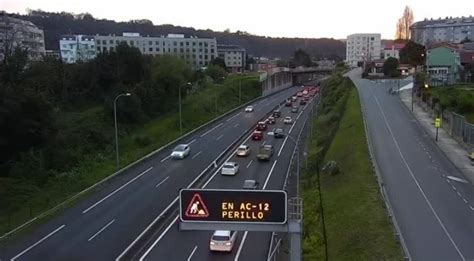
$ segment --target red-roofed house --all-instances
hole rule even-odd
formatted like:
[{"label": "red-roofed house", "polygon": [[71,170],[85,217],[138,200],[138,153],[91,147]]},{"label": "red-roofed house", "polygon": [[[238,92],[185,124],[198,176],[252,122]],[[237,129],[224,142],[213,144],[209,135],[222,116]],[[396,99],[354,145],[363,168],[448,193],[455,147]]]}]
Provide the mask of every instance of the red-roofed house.
[{"label": "red-roofed house", "polygon": [[384,47],[383,56],[385,60],[391,57],[398,59],[400,59],[399,55],[399,51],[404,48],[405,44],[406,43],[395,43],[391,42],[393,43],[386,43]]}]

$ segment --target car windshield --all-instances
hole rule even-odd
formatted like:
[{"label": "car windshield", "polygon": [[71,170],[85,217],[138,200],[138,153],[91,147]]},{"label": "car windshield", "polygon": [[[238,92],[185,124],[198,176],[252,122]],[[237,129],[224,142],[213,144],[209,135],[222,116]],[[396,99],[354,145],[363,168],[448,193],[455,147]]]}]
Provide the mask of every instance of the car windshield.
[{"label": "car windshield", "polygon": [[212,236],[212,240],[217,241],[228,241],[231,239],[227,236]]},{"label": "car windshield", "polygon": [[234,168],[234,164],[232,163],[228,163],[224,164],[223,168]]},{"label": "car windshield", "polygon": [[181,152],[179,151],[184,151],[186,147],[185,145],[177,145],[179,146],[175,147],[174,151]]}]

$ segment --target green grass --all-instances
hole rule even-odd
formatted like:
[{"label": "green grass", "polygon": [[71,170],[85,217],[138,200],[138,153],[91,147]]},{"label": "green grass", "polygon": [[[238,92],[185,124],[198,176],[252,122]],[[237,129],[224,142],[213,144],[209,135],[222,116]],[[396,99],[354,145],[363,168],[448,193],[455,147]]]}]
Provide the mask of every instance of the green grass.
[{"label": "green grass", "polygon": [[[324,157],[324,162],[335,160],[339,165],[340,173],[336,175],[322,174],[321,181],[329,256],[329,260],[403,260],[400,246],[396,243],[391,225],[378,190],[378,186],[371,166],[357,90],[351,87],[345,109],[334,137]],[[315,174],[313,170],[305,170],[306,182],[303,190],[305,219],[304,260],[323,260],[325,256],[321,222],[320,217],[319,194],[316,186]],[[316,156],[318,149],[315,142],[310,142],[310,160]],[[315,126],[315,131],[324,131],[324,126]]]},{"label": "green grass", "polygon": [[[115,165],[113,137],[109,138],[110,143],[101,149],[89,148],[94,153],[89,153],[73,168],[60,173],[55,173],[53,178],[49,178],[41,189],[26,180],[6,179],[0,179],[0,195],[5,195],[7,200],[20,207],[14,210],[0,210],[0,235],[27,221],[45,210],[49,209],[73,195],[99,181],[115,172]],[[206,88],[191,94],[183,101],[183,134],[240,105],[239,98],[239,80],[242,85],[242,104],[261,95],[261,89],[257,78],[253,76],[230,76],[221,84],[211,84]],[[146,155],[180,136],[179,130],[178,105],[176,109],[133,130],[120,136],[121,167],[122,167]],[[71,112],[63,113],[58,119],[59,127],[64,128],[76,124],[87,124],[94,131],[113,128],[113,122],[103,122],[103,116],[104,112],[102,107],[91,107],[79,112]],[[75,129],[71,127],[67,136],[74,136]],[[217,92],[218,112],[215,111],[215,96]],[[78,148],[74,153],[84,153],[84,148]],[[110,136],[110,132],[103,132],[106,134]]]}]

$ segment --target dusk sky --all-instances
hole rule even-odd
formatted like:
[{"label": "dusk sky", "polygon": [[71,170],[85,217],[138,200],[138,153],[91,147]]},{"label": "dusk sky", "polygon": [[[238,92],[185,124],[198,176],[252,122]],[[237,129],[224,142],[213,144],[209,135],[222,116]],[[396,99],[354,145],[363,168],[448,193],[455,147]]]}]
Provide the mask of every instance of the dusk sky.
[{"label": "dusk sky", "polygon": [[265,0],[218,1],[212,0],[190,1],[174,0],[170,1],[128,0],[117,0],[113,1],[105,0],[0,0],[0,9],[12,13],[26,13],[27,8],[53,12],[90,13],[96,18],[104,18],[119,21],[127,21],[133,19],[149,19],[155,24],[169,24],[193,27],[197,29],[209,29],[221,31],[226,29],[246,31],[252,34],[279,37],[304,37],[317,38],[321,37],[344,38],[349,34],[356,33],[381,33],[383,38],[389,39],[394,37],[396,20],[402,15],[405,5],[409,5],[413,9],[416,21],[426,18],[436,18],[450,16],[465,16],[474,15],[474,5],[472,0],[435,1],[429,0],[401,1],[386,1],[370,0],[348,1],[337,0],[325,1],[305,0],[287,1],[275,0],[271,1]]}]

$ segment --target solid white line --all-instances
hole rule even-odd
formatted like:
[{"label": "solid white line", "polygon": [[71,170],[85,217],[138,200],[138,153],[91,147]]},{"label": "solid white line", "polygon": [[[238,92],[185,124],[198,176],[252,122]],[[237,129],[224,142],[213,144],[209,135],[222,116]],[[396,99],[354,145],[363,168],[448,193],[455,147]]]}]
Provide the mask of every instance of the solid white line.
[{"label": "solid white line", "polygon": [[160,161],[161,163],[165,161],[171,157],[171,155],[168,156],[164,158]]},{"label": "solid white line", "polygon": [[448,180],[449,179],[463,183],[468,183],[468,181],[464,180],[464,179],[453,176],[447,176]]},{"label": "solid white line", "polygon": [[250,168],[248,167],[252,164],[253,160],[251,160],[246,167],[246,168]]},{"label": "solid white line", "polygon": [[242,113],[243,112],[240,112],[238,113],[227,120],[225,121],[229,122],[230,121]]},{"label": "solid white line", "polygon": [[291,134],[291,132],[293,129],[296,123],[296,120],[291,127],[288,133],[289,134]]},{"label": "solid white line", "polygon": [[81,213],[85,214],[86,213],[97,206],[98,205],[113,195],[128,185],[142,176],[154,168],[152,167],[149,168],[137,176],[120,187],[105,197],[88,208]]},{"label": "solid white line", "polygon": [[90,238],[87,240],[90,241],[92,240],[102,232],[116,220],[114,219],[112,220],[106,225],[95,234]]},{"label": "solid white line", "polygon": [[465,260],[465,258],[462,254],[458,247],[447,230],[445,226],[431,204],[422,188],[421,187],[413,172],[408,164],[408,163],[402,153],[398,143],[395,138],[393,133],[388,123],[388,121],[386,117],[376,96],[374,96],[375,100],[384,119],[384,122],[389,131],[389,132],[400,155],[411,176],[422,195],[427,204],[443,230],[450,241],[461,258],[463,260]]},{"label": "solid white line", "polygon": [[270,170],[266,180],[264,184],[263,189],[265,189],[268,183],[273,171],[275,166],[277,162],[277,161],[276,159],[272,166]]},{"label": "solid white line", "polygon": [[201,135],[200,137],[203,137],[213,131],[219,127],[223,125],[223,123],[221,123],[219,124],[213,128]]},{"label": "solid white line", "polygon": [[154,187],[157,188],[165,182],[169,177],[168,175],[167,177],[160,182]]},{"label": "solid white line", "polygon": [[235,261],[237,261],[238,260],[240,255],[245,241],[248,233],[248,231],[245,231],[243,237],[241,241],[241,243],[239,247],[235,257],[234,260]]},{"label": "solid white line", "polygon": [[279,157],[285,145],[288,138],[289,137],[286,137],[278,153],[278,157]]},{"label": "solid white line", "polygon": [[196,139],[193,139],[192,141],[187,144],[190,145],[196,141]]},{"label": "solid white line", "polygon": [[304,108],[298,115],[296,119],[297,121],[299,119],[304,110]]},{"label": "solid white line", "polygon": [[202,151],[199,151],[199,152],[194,155],[193,155],[192,159],[194,159],[202,153]]},{"label": "solid white line", "polygon": [[197,250],[198,246],[196,245],[190,254],[187,260],[188,261],[190,261],[196,250]]},{"label": "solid white line", "polygon": [[36,246],[44,241],[51,236],[56,233],[60,230],[64,228],[66,225],[63,224],[63,225],[59,227],[49,234],[38,241],[34,244],[29,247],[11,259],[11,261],[14,261],[21,256]]},{"label": "solid white line", "polygon": [[215,139],[218,140],[219,140],[225,135],[221,134],[220,136]]},{"label": "solid white line", "polygon": [[142,257],[138,260],[143,261],[146,257],[156,245],[162,238],[171,228],[176,222],[179,217],[179,215],[177,215],[174,219],[168,226],[165,230],[157,239],[147,250],[142,256]]}]

